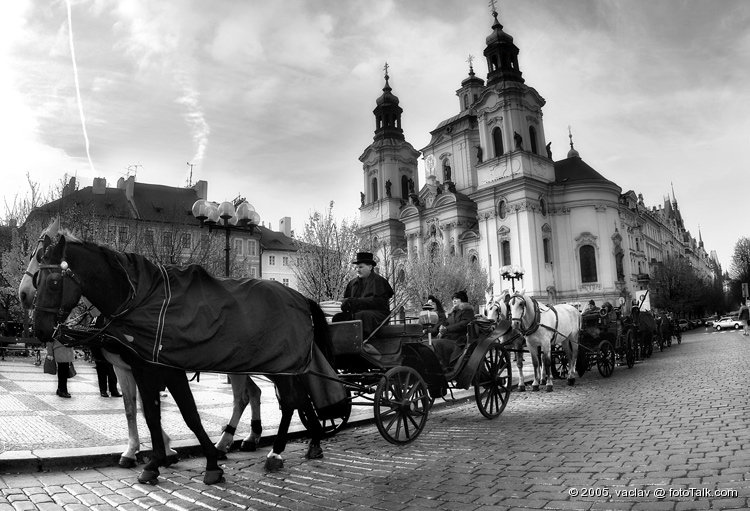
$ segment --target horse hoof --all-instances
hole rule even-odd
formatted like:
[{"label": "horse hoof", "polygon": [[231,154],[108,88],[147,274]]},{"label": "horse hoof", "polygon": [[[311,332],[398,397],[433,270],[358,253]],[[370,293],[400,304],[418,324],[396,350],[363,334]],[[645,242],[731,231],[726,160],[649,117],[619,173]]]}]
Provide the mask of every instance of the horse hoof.
[{"label": "horse hoof", "polygon": [[521,385],[519,385],[517,390],[519,391],[517,392],[524,392],[526,391],[526,387]]},{"label": "horse hoof", "polygon": [[178,454],[171,454],[166,457],[164,462],[162,466],[167,467],[168,467],[179,462],[179,458]]},{"label": "horse hoof", "polygon": [[144,469],[138,477],[138,483],[145,484],[156,485],[158,482],[159,471]]},{"label": "horse hoof", "polygon": [[204,476],[204,481],[203,479],[204,484],[209,485],[220,483],[225,481],[223,474],[224,474],[223,470],[219,468],[214,470],[207,470]]},{"label": "horse hoof", "polygon": [[227,452],[221,449],[217,449],[217,460],[222,460],[220,461],[226,460],[228,459],[227,454]]},{"label": "horse hoof", "polygon": [[254,452],[257,450],[257,446],[259,442],[254,440],[243,440],[240,445],[240,446],[239,450],[243,452]]},{"label": "horse hoof", "polygon": [[310,445],[307,452],[305,457],[308,459],[320,459],[324,457],[322,448],[318,445]]},{"label": "horse hoof", "polygon": [[547,385],[546,388],[546,392],[552,392],[553,390],[553,386],[551,385]]},{"label": "horse hoof", "polygon": [[574,386],[575,384],[575,378],[570,378],[572,379],[568,379],[567,382],[568,386]]},{"label": "horse hoof", "polygon": [[540,390],[540,389],[539,385],[532,385],[532,391],[536,391],[535,392]]},{"label": "horse hoof", "polygon": [[122,468],[133,468],[137,466],[137,461],[135,458],[131,458],[123,456],[121,456],[118,463],[118,466]]},{"label": "horse hoof", "polygon": [[541,381],[541,385],[546,385],[547,383],[546,377],[545,379],[544,377]]},{"label": "horse hoof", "polygon": [[284,465],[283,459],[274,457],[267,457],[265,464],[265,470],[269,472],[276,472],[282,469]]}]

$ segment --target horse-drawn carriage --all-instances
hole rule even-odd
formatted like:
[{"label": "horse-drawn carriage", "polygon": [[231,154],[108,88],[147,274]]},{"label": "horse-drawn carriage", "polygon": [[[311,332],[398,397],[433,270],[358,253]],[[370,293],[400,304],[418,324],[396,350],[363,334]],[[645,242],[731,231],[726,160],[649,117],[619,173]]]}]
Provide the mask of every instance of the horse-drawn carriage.
[{"label": "horse-drawn carriage", "polygon": [[622,317],[620,308],[612,307],[610,303],[606,303],[597,311],[583,312],[581,319],[581,332],[579,336],[579,354],[577,362],[577,368],[580,375],[595,364],[602,377],[611,377],[617,362],[630,368],[634,365],[636,357],[637,326],[633,322],[632,317]]},{"label": "horse-drawn carriage", "polygon": [[469,339],[458,361],[449,369],[443,369],[436,355],[424,338],[421,324],[384,324],[367,338],[363,338],[361,321],[347,321],[329,324],[334,352],[334,367],[348,394],[348,411],[341,417],[322,421],[325,430],[329,435],[344,426],[352,406],[373,406],[375,423],[382,436],[391,443],[404,444],[412,441],[423,431],[432,402],[437,398],[445,396],[450,388],[468,389],[473,386],[477,406],[481,414],[490,419],[498,417],[506,406],[510,392],[511,378],[509,355],[492,334],[494,323],[478,320],[469,326]]}]

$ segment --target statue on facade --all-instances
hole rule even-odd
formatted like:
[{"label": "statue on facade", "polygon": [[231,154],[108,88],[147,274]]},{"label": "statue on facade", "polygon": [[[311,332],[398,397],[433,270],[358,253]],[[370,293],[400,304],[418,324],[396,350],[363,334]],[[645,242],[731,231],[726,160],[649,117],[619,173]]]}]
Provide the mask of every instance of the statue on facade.
[{"label": "statue on facade", "polygon": [[364,206],[365,204],[365,194],[362,192],[360,192],[361,205]]},{"label": "statue on facade", "polygon": [[448,183],[448,188],[449,192],[454,193],[454,194],[457,193],[456,186],[455,188],[455,183],[451,182]]},{"label": "statue on facade", "polygon": [[521,150],[523,149],[522,144],[522,137],[519,133],[514,131],[514,135],[513,136],[516,150]]},{"label": "statue on facade", "polygon": [[483,153],[482,148],[480,145],[476,145],[478,146],[475,146],[476,150],[477,163],[482,163],[483,159]]},{"label": "statue on facade", "polygon": [[546,146],[547,157],[550,159],[552,159],[551,142],[548,142]]},{"label": "statue on facade", "polygon": [[444,173],[444,181],[446,182],[450,182],[451,180],[451,167],[446,160],[443,167]]},{"label": "statue on facade", "polygon": [[415,189],[415,184],[413,179],[409,177],[408,182],[408,187],[410,195],[415,193],[414,187]]},{"label": "statue on facade", "polygon": [[391,188],[392,184],[390,180],[391,179],[388,179],[385,184],[385,189],[387,198],[391,198]]}]

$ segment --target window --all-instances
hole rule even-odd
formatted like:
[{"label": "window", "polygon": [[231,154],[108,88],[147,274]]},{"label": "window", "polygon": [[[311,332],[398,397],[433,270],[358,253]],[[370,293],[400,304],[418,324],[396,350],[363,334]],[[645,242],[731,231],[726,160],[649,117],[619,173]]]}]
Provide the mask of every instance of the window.
[{"label": "window", "polygon": [[239,239],[235,239],[234,242],[234,250],[237,255],[243,255],[243,240]]},{"label": "window", "polygon": [[378,199],[378,181],[376,177],[374,177],[371,182],[371,200],[373,201],[377,201]]},{"label": "window", "polygon": [[597,282],[597,272],[595,254],[595,248],[591,245],[582,245],[579,250],[581,271],[581,278],[583,283]]},{"label": "window", "polygon": [[144,234],[144,241],[146,245],[150,247],[154,245],[154,233],[153,229],[147,229]]},{"label": "window", "polygon": [[500,219],[505,219],[507,215],[507,209],[506,202],[501,200],[498,204],[497,216],[498,215]]},{"label": "window", "polygon": [[118,229],[118,242],[121,243],[127,243],[128,241],[128,227],[126,226],[120,226]]},{"label": "window", "polygon": [[551,248],[550,244],[551,242],[550,238],[544,238],[543,240],[543,244],[544,262],[547,263],[552,263]]},{"label": "window", "polygon": [[529,137],[531,149],[531,153],[538,154],[537,149],[537,137],[536,130],[534,126],[530,126],[529,129]]},{"label": "window", "polygon": [[283,257],[282,258],[282,265],[285,266],[289,266],[289,257],[285,256]]},{"label": "window", "polygon": [[200,242],[201,248],[205,249],[209,246],[210,242],[208,234],[201,234],[200,238]]},{"label": "window", "polygon": [[257,272],[255,267],[251,267],[250,270],[250,274],[251,278],[257,278]]},{"label": "window", "polygon": [[408,178],[404,175],[401,179],[401,194],[403,199],[408,199],[409,193]]},{"label": "window", "polygon": [[288,286],[289,286],[289,279],[287,278],[286,278],[282,279],[282,281],[283,285]]},{"label": "window", "polygon": [[107,241],[110,242],[114,242],[116,238],[117,228],[118,227],[110,225],[109,227],[108,225]]},{"label": "window", "polygon": [[172,246],[172,232],[167,231],[162,233],[162,246],[168,248]]},{"label": "window", "polygon": [[469,98],[468,94],[464,94],[463,98],[464,108],[464,109],[468,109],[469,107]]},{"label": "window", "polygon": [[508,265],[512,264],[511,261],[511,257],[510,244],[509,240],[502,240],[501,245],[502,265]]},{"label": "window", "polygon": [[183,233],[181,236],[181,245],[183,249],[190,249],[192,246],[192,237],[190,233]]},{"label": "window", "polygon": [[493,145],[495,153],[495,157],[498,157],[505,153],[504,152],[502,137],[502,132],[499,127],[495,127],[492,131],[492,135]]},{"label": "window", "polygon": [[251,256],[256,256],[257,254],[257,244],[256,240],[248,240],[248,255]]},{"label": "window", "polygon": [[272,277],[268,279],[271,281],[276,281],[276,279]]},{"label": "window", "polygon": [[542,216],[546,216],[547,215],[547,211],[546,202],[544,199],[540,199],[540,209]]},{"label": "window", "polygon": [[275,265],[275,256],[273,255],[269,255],[269,265]]}]

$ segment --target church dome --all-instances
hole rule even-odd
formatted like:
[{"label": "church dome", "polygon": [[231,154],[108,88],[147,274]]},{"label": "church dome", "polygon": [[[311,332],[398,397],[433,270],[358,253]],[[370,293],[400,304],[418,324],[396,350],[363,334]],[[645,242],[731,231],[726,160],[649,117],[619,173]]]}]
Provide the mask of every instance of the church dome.
[{"label": "church dome", "polygon": [[389,77],[386,73],[385,78],[385,85],[383,89],[383,94],[376,100],[376,104],[380,106],[390,105],[394,105],[394,106],[399,104],[399,98],[392,93],[392,90],[388,82]]},{"label": "church dome", "polygon": [[571,147],[572,148],[568,151],[567,156],[569,158],[575,157],[579,157],[580,159],[580,155],[579,153],[575,148]]},{"label": "church dome", "polygon": [[486,39],[486,45],[490,46],[497,43],[508,43],[513,44],[513,37],[503,31],[503,27],[495,15],[495,22],[492,26],[493,31]]}]

